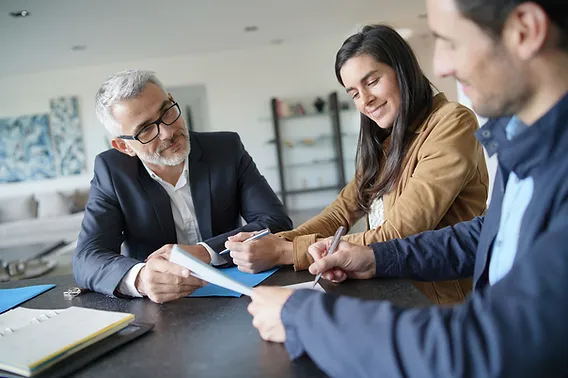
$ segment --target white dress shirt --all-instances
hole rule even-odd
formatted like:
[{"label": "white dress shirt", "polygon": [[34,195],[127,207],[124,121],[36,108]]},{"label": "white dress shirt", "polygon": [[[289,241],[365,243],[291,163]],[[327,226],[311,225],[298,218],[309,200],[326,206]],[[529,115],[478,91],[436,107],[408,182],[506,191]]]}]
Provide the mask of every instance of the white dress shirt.
[{"label": "white dress shirt", "polygon": [[[177,243],[185,245],[202,245],[209,253],[211,257],[211,265],[222,265],[223,261],[216,252],[211,249],[207,244],[202,242],[202,238],[199,229],[195,213],[195,208],[193,203],[189,180],[188,160],[186,159],[184,164],[183,171],[178,180],[175,187],[155,174],[148,166],[144,165],[151,178],[160,183],[169,195],[173,218],[176,230]],[[135,280],[145,263],[138,263],[130,269],[120,282],[118,290],[121,294],[137,297],[143,296],[135,289]]]},{"label": "white dress shirt", "polygon": [[[524,214],[534,194],[534,181],[532,175],[521,179],[514,172],[510,172],[502,202],[500,223],[497,235],[493,244],[491,253],[488,276],[490,285],[493,285],[503,278],[511,269],[516,257]],[[526,130],[528,130],[528,126],[523,123],[516,117],[513,116],[506,128],[506,135],[508,140],[511,140]]]}]

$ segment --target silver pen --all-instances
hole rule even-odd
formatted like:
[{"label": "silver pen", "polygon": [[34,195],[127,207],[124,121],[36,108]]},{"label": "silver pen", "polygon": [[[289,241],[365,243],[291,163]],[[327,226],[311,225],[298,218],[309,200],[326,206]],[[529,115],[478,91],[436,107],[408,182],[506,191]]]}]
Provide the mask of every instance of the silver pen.
[{"label": "silver pen", "polygon": [[[332,242],[326,256],[328,256],[334,253],[340,241],[340,239],[343,235],[346,229],[342,226],[340,226],[337,230],[332,240]],[[312,288],[316,288],[315,287],[319,280],[323,272],[318,274],[317,275],[314,281]]]}]

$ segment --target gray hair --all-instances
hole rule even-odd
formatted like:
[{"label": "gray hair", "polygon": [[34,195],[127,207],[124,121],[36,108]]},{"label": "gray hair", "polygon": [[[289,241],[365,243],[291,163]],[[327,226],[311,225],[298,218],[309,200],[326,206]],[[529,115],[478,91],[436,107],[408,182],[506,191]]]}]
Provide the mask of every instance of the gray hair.
[{"label": "gray hair", "polygon": [[132,69],[118,72],[109,77],[102,85],[98,91],[95,98],[96,104],[95,103],[96,116],[110,134],[115,137],[121,134],[119,125],[114,118],[111,111],[114,104],[119,101],[134,98],[141,94],[148,83],[152,83],[156,85],[166,92],[165,88],[156,76],[154,72],[145,70]]}]

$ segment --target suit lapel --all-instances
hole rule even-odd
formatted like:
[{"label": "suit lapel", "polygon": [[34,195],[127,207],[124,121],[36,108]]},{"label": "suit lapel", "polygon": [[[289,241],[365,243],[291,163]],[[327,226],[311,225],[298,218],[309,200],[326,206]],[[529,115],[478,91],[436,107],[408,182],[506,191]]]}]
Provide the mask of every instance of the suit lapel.
[{"label": "suit lapel", "polygon": [[203,157],[202,151],[201,147],[190,131],[191,149],[189,157],[189,178],[192,196],[198,224],[203,241],[212,237],[211,202],[210,167]]},{"label": "suit lapel", "polygon": [[171,208],[170,199],[164,188],[150,177],[146,169],[140,161],[139,166],[139,180],[148,197],[148,202],[152,205],[163,235],[165,244],[173,243],[173,244],[177,243],[177,239],[175,225]]}]

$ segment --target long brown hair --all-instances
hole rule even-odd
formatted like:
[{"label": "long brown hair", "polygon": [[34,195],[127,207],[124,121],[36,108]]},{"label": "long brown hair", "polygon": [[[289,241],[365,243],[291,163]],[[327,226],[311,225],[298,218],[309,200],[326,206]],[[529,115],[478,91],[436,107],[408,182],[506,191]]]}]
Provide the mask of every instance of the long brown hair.
[{"label": "long brown hair", "polygon": [[[411,126],[415,126],[424,121],[432,109],[433,97],[432,85],[423,73],[416,57],[408,43],[391,27],[383,25],[367,25],[360,32],[349,37],[336,54],[335,68],[337,80],[344,85],[339,71],[349,59],[362,55],[369,55],[379,62],[388,65],[395,71],[400,92],[400,108],[391,130],[382,129],[372,120],[361,113],[361,118],[356,160],[356,178],[358,186],[358,205],[368,213],[373,200],[391,191],[398,180],[402,169],[402,163],[407,150],[411,135],[408,131]],[[387,153],[382,143],[391,134],[390,146]]]}]

